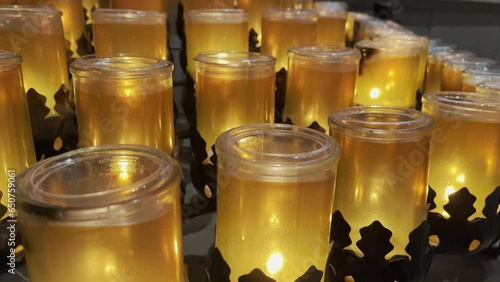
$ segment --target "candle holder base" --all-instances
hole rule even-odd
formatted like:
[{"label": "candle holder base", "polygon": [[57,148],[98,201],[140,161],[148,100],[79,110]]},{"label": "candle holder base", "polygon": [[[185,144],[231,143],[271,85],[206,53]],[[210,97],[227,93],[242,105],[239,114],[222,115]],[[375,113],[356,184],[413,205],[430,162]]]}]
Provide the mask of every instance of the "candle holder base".
[{"label": "candle holder base", "polygon": [[[203,281],[208,282],[230,282],[231,269],[227,262],[225,261],[221,252],[218,248],[214,248],[211,253],[211,260],[205,274],[206,274]],[[265,275],[263,271],[259,269],[253,269],[250,273],[240,276],[238,279],[239,282],[275,282],[277,281]],[[298,282],[321,282],[323,277],[323,271],[318,270],[315,266],[311,266],[302,276],[293,281]]]},{"label": "candle holder base", "polygon": [[435,235],[439,240],[439,245],[437,249],[438,253],[459,254],[473,254],[484,250],[492,245],[498,238],[500,234],[500,213],[497,208],[500,204],[500,187],[498,187],[485,199],[485,206],[482,211],[485,218],[476,218],[471,221],[467,219],[477,211],[473,206],[477,198],[465,187],[449,196],[449,202],[442,208],[450,215],[447,219],[443,215],[431,211],[437,207],[434,202],[435,196],[444,196],[435,194],[437,193],[431,188],[429,190],[429,202],[431,206],[428,218],[431,229],[431,235]]},{"label": "candle holder base", "polygon": [[385,258],[394,247],[389,241],[392,236],[392,232],[384,227],[379,221],[375,221],[370,225],[359,230],[363,239],[355,243],[365,256],[361,257],[352,251],[344,249],[352,244],[349,234],[352,229],[338,210],[333,214],[332,223],[331,238],[333,245],[328,261],[325,281],[330,282],[343,282],[350,278],[354,281],[359,282],[397,282],[423,281],[429,270],[434,254],[434,247],[429,245],[429,241],[428,236],[430,229],[429,225],[424,221],[419,227],[409,234],[409,243],[405,250],[411,257],[403,255],[398,255],[394,256],[388,260]]}]

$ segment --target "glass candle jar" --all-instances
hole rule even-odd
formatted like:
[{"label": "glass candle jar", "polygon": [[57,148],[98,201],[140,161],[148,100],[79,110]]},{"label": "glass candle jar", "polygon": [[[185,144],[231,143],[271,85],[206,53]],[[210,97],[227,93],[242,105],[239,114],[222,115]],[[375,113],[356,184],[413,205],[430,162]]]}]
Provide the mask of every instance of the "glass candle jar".
[{"label": "glass candle jar", "polygon": [[[54,109],[56,102],[54,96],[62,87],[69,89],[69,78],[67,68],[67,57],[60,12],[53,8],[47,7],[23,6],[0,6],[0,20],[3,24],[0,27],[0,49],[15,52],[21,54],[23,58],[22,67],[23,73],[24,87],[26,91],[33,89],[46,98],[45,104],[50,110],[48,116],[53,116],[60,115]],[[69,98],[62,102],[69,108]],[[26,31],[30,31],[28,37]]]},{"label": "glass candle jar", "polygon": [[434,200],[437,206],[434,211],[446,217],[449,216],[443,208],[448,202],[448,196],[466,186],[477,199],[474,205],[476,212],[469,218],[485,217],[482,213],[486,198],[500,183],[500,157],[498,144],[500,144],[500,95],[492,93],[443,92],[426,94],[423,99],[423,112],[433,117],[435,122],[432,144],[429,184],[438,194]]},{"label": "glass candle jar", "polygon": [[393,233],[390,241],[395,248],[385,257],[389,258],[395,255],[407,255],[405,249],[409,241],[409,234],[419,226],[427,218],[427,188],[429,157],[429,147],[433,122],[431,118],[416,110],[391,107],[354,107],[341,110],[331,115],[329,119],[331,136],[340,143],[342,154],[339,164],[334,209],[340,211],[351,228],[350,237],[353,245],[346,247],[359,255],[363,255],[356,244],[361,238],[359,230],[377,220]]},{"label": "glass candle jar", "polygon": [[181,167],[175,160],[155,149],[142,146],[120,145],[108,145],[77,150],[41,162],[23,172],[18,181],[19,220],[30,280],[39,282],[60,281],[86,282],[91,281],[170,281],[185,282],[182,249],[182,232],[180,198]]},{"label": "glass candle jar", "polygon": [[24,5],[47,6],[51,6],[53,7],[61,12],[61,17],[64,33],[64,37],[70,44],[70,49],[72,52],[72,57],[76,58],[81,56],[77,53],[78,43],[85,35],[84,33],[85,29],[85,19],[82,0],[61,0],[57,1],[37,0],[18,0],[15,4]]},{"label": "glass candle jar", "polygon": [[463,84],[462,91],[465,92],[476,92],[476,86],[482,82],[489,80],[500,79],[500,66],[492,65],[493,66],[488,66],[484,68],[474,69],[466,69],[462,74],[462,86]]},{"label": "glass candle jar", "polygon": [[475,56],[473,53],[466,51],[455,50],[456,46],[454,45],[449,45],[448,47],[444,46],[440,47],[430,47],[429,51],[427,64],[426,71],[425,84],[425,88],[424,93],[430,93],[439,92],[441,88],[443,72],[443,68],[444,60],[449,57],[471,57]]},{"label": "glass candle jar", "polygon": [[301,46],[291,48],[289,52],[289,70],[287,78],[287,87],[285,103],[285,119],[290,119],[293,124],[307,127],[316,121],[321,126],[326,129],[328,128],[328,118],[329,114],[338,110],[352,106],[353,102],[360,57],[360,53],[350,48],[344,47],[321,45],[314,45],[310,46]]},{"label": "glass candle jar", "polygon": [[323,133],[305,128],[280,124],[255,124],[226,131],[217,139],[216,146],[218,157],[218,180],[216,245],[231,268],[231,281],[237,281],[238,277],[258,268],[277,281],[294,281],[303,274],[313,265],[324,272],[329,251],[329,241],[330,225],[335,184],[336,169],[340,153],[338,143]]},{"label": "glass candle jar", "polygon": [[261,53],[275,57],[277,61],[276,66],[276,73],[283,68],[288,69],[288,57],[287,53],[289,48],[293,46],[300,45],[315,44],[316,38],[316,31],[318,15],[315,11],[309,10],[302,11],[284,10],[279,10],[271,9],[265,11],[262,16],[262,31],[263,32]]},{"label": "glass candle jar", "polygon": [[164,60],[168,60],[167,39],[167,15],[163,13],[147,11],[129,10],[101,9],[96,9],[93,14],[93,23],[95,48],[96,54],[109,54],[120,53],[159,58]]},{"label": "glass candle jar", "polygon": [[497,79],[485,81],[481,83],[476,86],[476,92],[481,93],[495,93],[500,94],[500,78],[497,78]]},{"label": "glass candle jar", "polygon": [[[27,103],[22,81],[21,62],[21,56],[15,53],[0,50],[0,119],[2,122],[0,124],[0,146],[0,179],[1,205],[8,207],[8,200],[11,196],[8,188],[9,178],[17,174],[30,165],[35,163],[36,159],[29,115]],[[0,218],[4,215],[0,213]]]},{"label": "glass candle jar", "polygon": [[394,40],[390,41],[374,39],[376,40],[364,40],[357,43],[354,48],[361,52],[361,59],[358,76],[357,85],[354,103],[358,105],[391,106],[406,107],[410,108],[415,106],[418,87],[418,78],[422,49],[420,45],[404,41]]},{"label": "glass candle jar", "polygon": [[194,59],[199,53],[213,51],[236,51],[243,52],[248,51],[248,26],[247,15],[243,10],[237,9],[209,9],[205,10],[193,10],[187,13],[186,18],[186,30],[187,52],[187,69],[190,75],[194,78],[195,74]]},{"label": "glass candle jar", "polygon": [[275,99],[275,78],[274,67],[276,60],[272,57],[255,53],[241,52],[209,52],[201,53],[195,58],[196,76],[197,129],[206,142],[207,146],[207,151],[211,151],[211,146],[215,144],[217,136],[232,128],[253,123],[272,123],[274,119]]},{"label": "glass candle jar", "polygon": [[317,36],[316,43],[319,44],[345,46],[346,28],[345,28],[347,16],[347,5],[343,2],[315,2],[315,10],[319,13],[317,31]]},{"label": "glass candle jar", "polygon": [[487,66],[492,65],[496,63],[496,61],[491,59],[486,58],[470,57],[463,58],[453,58],[445,61],[443,69],[443,75],[442,82],[441,91],[462,91],[463,86],[462,83],[462,72],[466,69],[471,68],[482,69],[486,69]]},{"label": "glass candle jar", "polygon": [[280,0],[238,0],[237,7],[244,10],[248,16],[249,30],[253,29],[257,34],[257,39],[259,42],[259,46],[262,39],[262,13],[267,9],[278,8]]},{"label": "glass candle jar", "polygon": [[372,15],[361,13],[353,12],[349,12],[347,13],[346,26],[346,46],[353,47],[354,45],[355,21],[358,19],[373,19]]},{"label": "glass candle jar", "polygon": [[173,65],[169,62],[159,59],[127,55],[90,55],[77,59],[70,67],[73,77],[73,87],[75,95],[78,124],[80,147],[96,146],[106,144],[137,144],[150,146],[171,154],[175,144],[172,78]]},{"label": "glass candle jar", "polygon": [[141,10],[142,11],[150,11],[162,13],[167,13],[167,0],[149,0],[145,1],[129,0],[109,0],[110,8],[115,9]]}]

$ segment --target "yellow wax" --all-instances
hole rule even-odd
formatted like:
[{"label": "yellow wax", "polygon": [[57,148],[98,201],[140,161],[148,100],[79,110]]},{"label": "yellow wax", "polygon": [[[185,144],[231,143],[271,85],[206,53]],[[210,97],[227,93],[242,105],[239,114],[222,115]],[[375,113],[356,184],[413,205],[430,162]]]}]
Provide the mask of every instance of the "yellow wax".
[{"label": "yellow wax", "polygon": [[334,132],[332,136],[341,144],[342,154],[338,168],[337,184],[334,205],[334,210],[340,210],[352,229],[350,236],[352,244],[347,248],[354,251],[359,255],[363,255],[356,244],[361,238],[359,230],[377,220],[393,233],[390,241],[395,247],[385,258],[389,258],[395,255],[406,255],[405,249],[409,241],[409,234],[421,224],[427,218],[427,204],[428,150],[430,136],[421,139],[392,142],[380,142],[351,137]]},{"label": "yellow wax", "polygon": [[424,103],[423,112],[433,117],[435,121],[432,143],[429,185],[435,190],[438,195],[435,200],[437,208],[433,211],[448,216],[443,207],[449,201],[447,196],[465,187],[478,199],[474,204],[476,211],[468,220],[480,217],[485,218],[481,211],[484,207],[486,198],[500,183],[500,157],[498,144],[500,144],[500,121],[482,121],[478,114],[474,114],[468,117],[450,112],[439,112]]},{"label": "yellow wax", "polygon": [[317,34],[317,44],[335,45],[340,46],[345,46],[345,40],[346,32],[345,28],[346,22],[346,17],[341,17],[321,16],[321,13],[318,19]]},{"label": "yellow wax", "polygon": [[329,250],[329,238],[333,196],[334,178],[298,179],[295,183],[277,179],[256,179],[254,175],[239,176],[227,171],[221,171],[219,167],[218,180],[218,198],[216,246],[220,249],[225,259],[231,267],[231,281],[236,281],[239,276],[249,273],[256,268],[260,268],[267,275],[278,281],[293,281],[305,273],[310,266],[316,266],[319,270],[324,271]]},{"label": "yellow wax", "polygon": [[386,53],[375,50],[373,54],[365,56],[366,53],[362,52],[363,59],[361,60],[354,103],[358,105],[390,106],[407,107],[407,108],[414,107],[416,102],[416,94],[418,87],[417,82],[421,57],[418,53],[413,54],[401,55]]},{"label": "yellow wax", "polygon": [[46,32],[43,30],[38,30],[42,33],[34,33],[28,38],[23,35],[25,26],[20,25],[15,29],[0,29],[0,49],[16,52],[23,56],[22,66],[25,92],[32,88],[47,98],[45,105],[52,111],[48,115],[57,115],[54,110],[55,102],[54,95],[63,85],[69,90],[69,79],[67,67],[66,51],[62,29],[60,33],[47,28]]},{"label": "yellow wax", "polygon": [[207,143],[207,151],[214,144],[217,137],[226,130],[239,126],[256,123],[273,123],[274,117],[275,75],[273,71],[266,71],[259,74],[248,75],[246,79],[234,73],[232,76],[229,69],[226,74],[205,74],[197,73],[196,78],[197,124],[198,131]]},{"label": "yellow wax", "polygon": [[441,91],[441,86],[443,71],[443,62],[438,61],[434,60],[429,60],[427,64],[425,82],[425,88],[424,93],[432,93]]},{"label": "yellow wax", "polygon": [[279,0],[238,0],[238,8],[245,10],[248,16],[249,29],[253,29],[258,35],[258,40],[260,44],[262,37],[262,12],[267,9],[279,7]]},{"label": "yellow wax", "polygon": [[153,11],[167,13],[167,0],[139,0],[141,1],[135,0],[110,0],[110,8],[115,9],[125,9],[134,10]]},{"label": "yellow wax", "polygon": [[268,17],[263,17],[262,24],[262,46],[261,53],[272,56],[277,59],[275,71],[278,72],[283,68],[288,70],[288,57],[287,52],[289,48],[298,45],[314,44],[316,40],[316,30],[317,22],[316,18],[308,20],[302,19],[273,18],[273,15]]},{"label": "yellow wax", "polygon": [[170,155],[174,149],[175,141],[172,78],[171,77],[159,79],[152,78],[137,80],[106,80],[97,78],[89,78],[85,77],[74,79],[74,83],[79,135],[80,147],[96,146],[107,144],[141,144],[159,149]]},{"label": "yellow wax", "polygon": [[354,93],[358,69],[357,63],[340,63],[342,62],[331,63],[318,61],[314,63],[304,63],[291,61],[287,81],[287,89],[285,103],[285,119],[290,118],[293,124],[306,127],[310,125],[315,121],[319,123],[324,129],[328,129],[328,118],[329,114],[341,109],[349,107],[353,105]]},{"label": "yellow wax", "polygon": [[462,70],[460,69],[455,69],[450,67],[445,64],[443,68],[443,75],[442,80],[441,91],[462,91]]},{"label": "yellow wax", "polygon": [[[133,282],[162,282],[166,281],[179,282],[185,282],[185,277],[182,250],[182,242],[181,217],[176,211],[180,210],[179,201],[180,193],[178,188],[170,200],[174,202],[172,208],[163,214],[155,214],[150,217],[135,218],[113,225],[102,225],[90,222],[79,223],[60,223],[56,224],[42,220],[38,217],[25,215],[31,220],[21,222],[23,241],[29,244],[25,250],[28,270],[32,281],[44,282],[63,281],[82,282],[95,281],[118,282],[128,281]],[[65,258],[54,261],[54,257]]]},{"label": "yellow wax", "polygon": [[[20,68],[5,70],[0,70],[0,121],[0,156],[0,190],[3,195],[1,201],[1,205],[8,206],[8,186],[9,170],[13,170],[15,175],[18,175],[28,166],[35,163],[36,159],[30,122],[27,104],[24,90],[22,85]],[[0,218],[4,215],[0,213]]]},{"label": "yellow wax", "polygon": [[237,18],[231,19],[231,15],[226,19],[219,20],[215,18],[213,19],[201,19],[194,17],[191,19],[186,19],[187,56],[187,68],[189,73],[193,78],[195,75],[194,62],[193,60],[196,55],[202,52],[213,51],[248,51],[248,23],[246,19],[241,19],[239,14]]},{"label": "yellow wax", "polygon": [[167,36],[166,19],[150,22],[148,22],[146,18],[144,23],[123,21],[122,22],[101,20],[97,21],[97,16],[94,25],[94,38],[96,54],[111,54],[116,53],[131,54],[157,58],[167,60],[168,55],[167,44]]}]

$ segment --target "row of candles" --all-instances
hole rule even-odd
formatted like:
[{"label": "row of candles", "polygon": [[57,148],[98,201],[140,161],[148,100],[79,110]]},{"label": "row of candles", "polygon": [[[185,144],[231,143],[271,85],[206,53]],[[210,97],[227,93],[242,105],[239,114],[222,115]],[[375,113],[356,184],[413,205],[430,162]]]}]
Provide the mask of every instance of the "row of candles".
[{"label": "row of candles", "polygon": [[[278,281],[292,281],[313,265],[324,271],[329,248],[330,221],[333,210],[340,210],[352,228],[350,249],[362,255],[356,244],[360,237],[359,230],[377,219],[392,232],[393,255],[404,255],[409,233],[426,219],[427,182],[438,192],[437,211],[446,216],[443,206],[448,200],[448,195],[466,185],[477,198],[475,218],[480,216],[485,197],[499,184],[500,84],[499,80],[483,81],[495,77],[491,60],[477,58],[450,45],[429,42],[394,23],[376,20],[367,15],[350,13],[350,21],[344,5],[334,3],[332,11],[341,11],[348,28],[341,33],[355,44],[354,48],[317,44],[318,13],[311,10],[269,10],[262,13],[262,54],[248,52],[247,14],[240,10],[188,10],[185,15],[189,68],[196,82],[198,129],[208,145],[215,143],[218,156],[218,202],[216,243],[232,269],[231,280],[258,267]],[[33,281],[158,281],[184,281],[179,197],[180,167],[170,156],[175,145],[172,87],[172,64],[166,61],[166,16],[150,12],[97,9],[93,14],[96,51],[105,48],[102,54],[79,58],[71,66],[81,148],[89,147],[38,163],[23,173],[19,183],[20,218],[29,273]],[[48,65],[54,60],[26,48],[35,46],[38,31],[46,44],[64,42],[59,12],[45,8],[0,7],[0,42],[17,42],[15,46],[4,45],[0,47],[23,55],[21,75],[21,55],[6,51],[0,54],[3,98],[0,102],[3,123],[0,131],[5,137],[0,145],[4,170],[20,170],[35,163],[34,152],[24,91],[33,88],[48,97],[57,90],[39,90],[51,83],[47,75],[61,78],[53,86],[67,83],[65,62],[51,72]],[[330,135],[295,126],[270,124],[274,119],[275,72],[283,68],[288,70],[285,116],[301,127],[316,121],[330,130]],[[461,92],[430,93],[424,96],[423,113],[414,110],[416,93],[430,87],[427,82],[439,80],[440,90],[462,91],[462,72],[467,81],[471,77],[477,93]],[[145,21],[164,30],[157,33],[136,27]],[[459,80],[460,89],[446,89],[448,76]],[[239,41],[245,50],[228,50],[229,41]],[[37,75],[42,83],[29,84],[29,78]],[[29,67],[33,60],[39,60],[38,71]],[[27,34],[26,23],[38,28]],[[56,263],[48,257],[65,257]],[[108,55],[123,52],[135,55]],[[146,41],[149,48],[139,47]]]}]

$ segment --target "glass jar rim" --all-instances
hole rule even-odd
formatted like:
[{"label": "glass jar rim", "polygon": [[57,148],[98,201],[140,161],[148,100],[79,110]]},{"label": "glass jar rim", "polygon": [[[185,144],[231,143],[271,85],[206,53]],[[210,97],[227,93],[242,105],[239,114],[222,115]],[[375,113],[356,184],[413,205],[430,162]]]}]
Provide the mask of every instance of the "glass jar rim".
[{"label": "glass jar rim", "polygon": [[73,75],[83,77],[93,77],[101,79],[118,79],[122,80],[131,79],[141,79],[151,77],[153,74],[155,77],[166,76],[170,76],[174,68],[173,64],[171,62],[156,58],[126,54],[105,54],[99,55],[93,54],[89,55],[83,56],[75,60],[70,66],[70,70]]},{"label": "glass jar rim", "polygon": [[434,45],[433,46],[431,41],[431,44],[429,48],[429,53],[434,53],[442,51],[449,51],[456,50],[457,46],[457,45],[449,43],[441,43]]},{"label": "glass jar rim", "polygon": [[314,5],[314,9],[319,12],[321,11],[328,12],[343,12],[347,17],[348,5],[346,2],[338,1],[331,1],[327,2],[315,2]]},{"label": "glass jar rim", "polygon": [[262,18],[265,18],[275,20],[287,20],[294,21],[298,20],[303,21],[317,21],[319,15],[317,11],[313,10],[299,10],[281,9],[271,8],[263,11],[262,14]]},{"label": "glass jar rim", "polygon": [[476,84],[476,89],[482,89],[488,91],[494,92],[500,94],[500,78],[496,78],[496,79],[487,80],[482,82],[477,85]]},{"label": "glass jar rim", "polygon": [[186,13],[186,20],[193,22],[205,22],[210,23],[214,22],[218,23],[222,22],[233,23],[241,23],[247,21],[247,16],[246,12],[242,9],[201,9],[197,10],[191,10]]},{"label": "glass jar rim", "polygon": [[376,39],[383,40],[387,40],[405,42],[411,43],[418,44],[419,47],[426,50],[427,52],[430,47],[430,42],[428,38],[422,36],[412,35],[405,33],[401,33],[403,34],[393,34],[383,35]]},{"label": "glass jar rim", "polygon": [[465,75],[466,74],[473,75],[478,75],[478,76],[482,75],[489,76],[489,75],[494,76],[500,76],[500,65],[488,65],[488,66],[480,68],[468,68],[464,70]]},{"label": "glass jar rim", "polygon": [[[281,168],[292,167],[316,167],[338,161],[340,157],[340,145],[333,139],[329,136],[321,132],[307,128],[284,124],[251,124],[231,129],[225,132],[218,137],[215,144],[217,154],[231,157],[246,166],[258,168],[262,169],[262,165]],[[263,136],[285,136],[305,138],[320,145],[321,148],[299,153],[277,153],[261,152],[244,148],[238,145],[239,141],[250,137]],[[248,156],[259,156],[258,162],[252,159],[240,157],[243,155]]]},{"label": "glass jar rim", "polygon": [[452,58],[445,60],[445,66],[449,68],[463,70],[470,67],[479,66],[477,67],[491,65],[496,63],[496,61],[492,59],[479,57],[461,57],[457,58]]},{"label": "glass jar rim", "polygon": [[59,17],[63,14],[55,8],[51,6],[47,6],[25,5],[0,5],[0,14],[4,17],[8,16],[11,17],[22,17],[27,14],[42,15],[46,16],[50,18],[55,17]]},{"label": "glass jar rim", "polygon": [[[430,117],[419,111],[407,108],[380,106],[358,106],[343,109],[334,113],[329,116],[329,122],[330,130],[341,133],[351,137],[381,142],[394,141],[405,141],[414,140],[431,133],[435,121]],[[372,119],[377,118],[382,120],[365,120],[370,115]],[[391,116],[395,121],[387,121]]]},{"label": "glass jar rim", "polygon": [[417,53],[421,51],[422,47],[415,45],[411,45],[403,41],[399,41],[400,44],[395,44],[394,41],[386,40],[381,40],[377,38],[373,39],[365,39],[358,42],[353,47],[358,50],[365,48],[369,48],[379,50],[386,52],[390,52],[396,54],[408,54]]},{"label": "glass jar rim", "polygon": [[500,95],[494,94],[477,93],[469,92],[453,92],[448,92],[427,93],[423,97],[423,103],[428,105],[431,107],[439,107],[443,111],[464,116],[470,116],[476,118],[484,117],[484,120],[490,120],[500,122]]},{"label": "glass jar rim", "polygon": [[[19,199],[25,207],[40,208],[50,211],[60,210],[80,212],[78,211],[100,209],[116,205],[127,204],[146,197],[167,193],[173,189],[165,189],[166,185],[180,181],[181,173],[181,168],[178,163],[161,151],[153,148],[139,145],[102,145],[104,146],[90,147],[76,150],[44,160],[28,168],[18,176],[19,187],[17,192]],[[42,190],[40,186],[51,174],[58,173],[70,165],[75,165],[91,160],[99,160],[114,157],[132,157],[137,157],[141,159],[159,165],[154,172],[135,182],[116,189],[106,190],[86,194],[66,195],[55,194]],[[65,203],[59,204],[49,203],[50,200]]]},{"label": "glass jar rim", "polygon": [[276,60],[274,57],[259,53],[250,52],[232,51],[212,51],[208,52],[203,52],[198,54],[194,59],[194,63],[195,67],[214,66],[224,68],[231,68],[248,69],[253,68],[272,67],[276,64]]},{"label": "glass jar rim", "polygon": [[316,45],[302,45],[294,46],[288,50],[288,54],[289,58],[305,60],[319,60],[322,62],[339,62],[351,60],[359,60],[361,57],[361,53],[357,50],[348,47],[344,47],[335,45],[326,45],[318,44]]},{"label": "glass jar rim", "polygon": [[0,70],[7,70],[16,68],[20,65],[22,61],[22,57],[20,54],[3,50],[0,50]]},{"label": "glass jar rim", "polygon": [[167,14],[155,11],[148,11],[125,9],[118,9],[100,8],[96,8],[92,13],[92,18],[94,23],[99,23],[104,22],[106,23],[113,22],[111,23],[129,22],[150,23],[151,22],[162,22],[167,20]]}]

